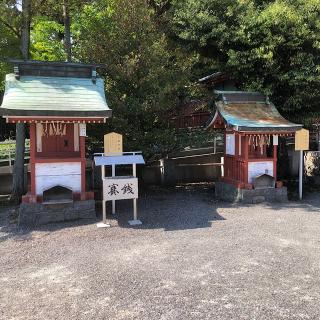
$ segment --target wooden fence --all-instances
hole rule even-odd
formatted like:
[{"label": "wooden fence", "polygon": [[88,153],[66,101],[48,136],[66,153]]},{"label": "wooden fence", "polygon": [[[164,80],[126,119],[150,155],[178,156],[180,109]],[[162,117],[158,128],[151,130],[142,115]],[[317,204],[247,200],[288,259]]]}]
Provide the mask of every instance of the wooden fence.
[{"label": "wooden fence", "polygon": [[220,176],[224,174],[223,154],[221,150],[215,150],[213,148],[208,148],[194,149],[180,152],[169,155],[166,159],[162,159],[144,167],[141,173],[141,176],[145,184],[152,184],[173,185],[181,183],[189,183],[210,182],[217,181]]},{"label": "wooden fence", "polygon": [[[10,194],[12,186],[12,176],[15,154],[15,140],[8,140],[0,143],[0,194]],[[26,140],[25,151],[25,189],[27,186],[27,180],[28,164],[30,156],[29,140]]]}]

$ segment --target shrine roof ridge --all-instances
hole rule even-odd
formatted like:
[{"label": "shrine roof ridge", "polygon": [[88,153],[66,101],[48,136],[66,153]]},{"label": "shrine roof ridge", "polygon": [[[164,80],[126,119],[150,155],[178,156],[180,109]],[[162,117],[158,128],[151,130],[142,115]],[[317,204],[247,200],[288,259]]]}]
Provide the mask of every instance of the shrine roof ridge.
[{"label": "shrine roof ridge", "polygon": [[218,99],[222,100],[226,103],[269,103],[269,98],[259,92],[236,91],[227,91],[215,90],[214,92],[218,95]]},{"label": "shrine roof ridge", "polygon": [[49,66],[61,66],[82,67],[101,68],[105,69],[107,67],[105,64],[87,63],[76,62],[56,61],[43,61],[33,60],[13,59],[8,59],[9,63],[19,66],[20,65],[31,65],[38,66],[36,65]]}]

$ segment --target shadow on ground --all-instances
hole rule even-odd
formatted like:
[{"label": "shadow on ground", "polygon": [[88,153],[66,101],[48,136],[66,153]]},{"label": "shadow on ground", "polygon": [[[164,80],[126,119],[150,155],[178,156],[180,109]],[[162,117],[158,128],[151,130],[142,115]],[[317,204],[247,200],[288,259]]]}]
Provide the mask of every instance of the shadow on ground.
[{"label": "shadow on ground", "polygon": [[[169,188],[151,187],[141,190],[138,205],[138,218],[144,223],[140,226],[132,227],[127,222],[133,219],[133,215],[132,200],[126,200],[118,201],[116,205],[116,215],[111,215],[111,203],[107,204],[107,218],[109,223],[113,226],[118,226],[122,228],[149,229],[161,229],[169,231],[204,228],[210,228],[215,221],[226,220],[216,210],[223,208],[242,207],[240,208],[249,207],[253,205],[232,204],[215,200],[213,188],[211,184],[197,184],[193,185],[186,185]],[[75,228],[87,225],[93,225],[101,221],[101,203],[97,202],[97,219],[81,220],[49,224],[31,229],[22,228],[18,228],[16,222],[18,217],[14,217],[14,208],[10,207],[0,208],[0,242],[13,237],[17,240],[26,241],[32,238],[31,231],[36,230],[44,232],[44,237],[46,232],[51,232],[66,228]],[[295,209],[302,208],[306,209],[311,212],[319,212],[320,208],[320,197],[316,194],[310,194],[302,201],[292,201],[285,203],[265,203],[261,205],[275,210],[275,214],[281,214],[278,210],[289,208]]]},{"label": "shadow on ground", "polygon": [[[212,187],[207,185],[188,185],[171,188],[164,188],[154,187],[142,190],[140,194],[138,209],[138,217],[143,223],[142,225],[133,227],[137,229],[162,229],[168,231],[203,228],[208,228],[212,226],[212,222],[225,219],[217,213],[213,194]],[[127,222],[133,219],[133,200],[123,200],[116,203],[116,215],[110,218],[116,220],[118,225],[123,228],[132,228]],[[111,213],[111,205],[107,206],[107,212]],[[101,208],[98,208],[97,212],[101,212]]]},{"label": "shadow on ground", "polygon": [[[212,222],[225,219],[217,213],[213,194],[212,187],[205,185],[190,185],[171,188],[163,188],[155,187],[144,189],[140,192],[140,198],[138,204],[138,217],[144,225],[133,227],[137,229],[163,229],[167,231],[202,228],[208,228],[212,226]],[[81,220],[57,223],[53,223],[37,227],[31,229],[23,228],[18,229],[16,223],[8,223],[8,213],[5,209],[1,211],[2,216],[7,216],[6,223],[1,224],[2,235],[0,233],[0,242],[15,236],[16,240],[28,240],[32,236],[30,231],[37,230],[45,232],[50,232],[65,228],[74,228],[85,225],[94,224],[101,221],[101,204],[98,203],[96,210],[97,214],[97,219]],[[113,226],[118,226],[122,228],[133,228],[127,222],[133,219],[133,215],[132,200],[123,200],[116,203],[116,215],[111,215],[111,202],[107,206],[107,218],[109,223]]]}]

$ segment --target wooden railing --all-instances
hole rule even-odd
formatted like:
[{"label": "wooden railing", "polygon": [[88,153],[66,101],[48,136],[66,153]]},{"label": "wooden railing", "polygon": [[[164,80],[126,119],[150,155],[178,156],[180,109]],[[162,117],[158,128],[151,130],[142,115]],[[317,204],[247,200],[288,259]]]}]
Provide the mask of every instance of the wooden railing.
[{"label": "wooden railing", "polygon": [[228,179],[238,181],[245,183],[247,183],[246,178],[243,173],[246,171],[245,168],[245,161],[242,159],[238,159],[232,156],[225,155],[225,177]]},{"label": "wooden railing", "polygon": [[[5,166],[7,165],[11,169],[14,163],[15,155],[15,147],[16,143],[15,140],[5,140],[7,141],[0,142],[0,166]],[[29,140],[26,140],[25,145],[25,163],[28,163],[30,158],[30,144]]]}]

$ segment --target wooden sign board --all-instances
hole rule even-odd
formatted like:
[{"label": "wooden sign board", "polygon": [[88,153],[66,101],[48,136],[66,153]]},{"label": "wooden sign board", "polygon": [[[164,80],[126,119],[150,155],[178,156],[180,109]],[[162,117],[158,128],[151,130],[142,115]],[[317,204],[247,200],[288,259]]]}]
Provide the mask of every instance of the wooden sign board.
[{"label": "wooden sign board", "polygon": [[233,134],[226,134],[226,154],[229,155],[235,155],[235,135]]},{"label": "wooden sign board", "polygon": [[82,137],[86,137],[86,124],[84,124],[80,123],[79,126],[79,136]]},{"label": "wooden sign board", "polygon": [[123,150],[123,139],[121,134],[118,134],[113,132],[105,135],[104,136],[104,151],[105,155],[114,154],[122,154]]},{"label": "wooden sign board", "polygon": [[132,199],[138,199],[138,178],[132,177],[127,177],[123,177],[107,178],[103,180],[103,197],[105,201],[117,200]]},{"label": "wooden sign board", "polygon": [[303,129],[301,129],[295,133],[295,150],[298,151],[309,150],[309,130]]},{"label": "wooden sign board", "polygon": [[278,146],[279,142],[278,135],[273,135],[273,144],[274,146]]}]

